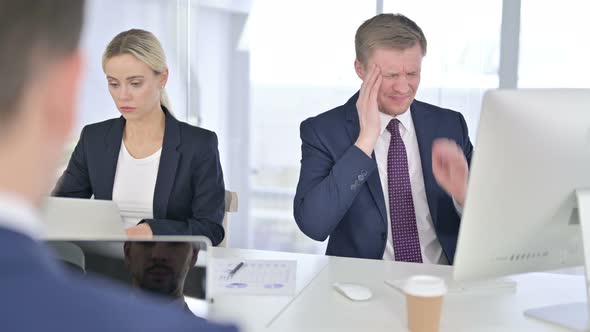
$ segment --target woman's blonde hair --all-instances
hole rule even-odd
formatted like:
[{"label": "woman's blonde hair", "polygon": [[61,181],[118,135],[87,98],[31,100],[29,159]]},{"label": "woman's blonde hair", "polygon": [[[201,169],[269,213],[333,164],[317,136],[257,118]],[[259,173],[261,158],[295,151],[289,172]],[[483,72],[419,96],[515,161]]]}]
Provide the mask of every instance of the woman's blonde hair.
[{"label": "woman's blonde hair", "polygon": [[[158,75],[162,73],[167,67],[165,54],[160,42],[152,32],[139,29],[132,29],[120,33],[109,43],[103,55],[102,60],[103,72],[105,67],[106,62],[113,57],[125,54],[130,54],[147,65]],[[160,102],[164,107],[170,110],[170,104],[166,92],[162,88]]]}]

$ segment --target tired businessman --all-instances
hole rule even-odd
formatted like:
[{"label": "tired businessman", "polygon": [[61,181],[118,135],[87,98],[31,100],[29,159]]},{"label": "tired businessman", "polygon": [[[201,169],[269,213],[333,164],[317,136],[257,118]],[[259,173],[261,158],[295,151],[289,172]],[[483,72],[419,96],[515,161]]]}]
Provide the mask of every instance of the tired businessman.
[{"label": "tired businessman", "polygon": [[466,122],[460,113],[414,100],[420,82],[421,66],[427,47],[426,38],[417,24],[401,14],[380,14],[366,21],[358,28],[355,38],[356,59],[354,64],[355,70],[362,83],[360,90],[343,105],[302,122],[300,129],[302,144],[301,172],[294,202],[294,217],[300,229],[311,238],[322,241],[329,237],[326,255],[392,260],[419,263],[452,264],[455,251],[460,221],[460,211],[465,200],[469,165],[473,148],[468,136]]}]

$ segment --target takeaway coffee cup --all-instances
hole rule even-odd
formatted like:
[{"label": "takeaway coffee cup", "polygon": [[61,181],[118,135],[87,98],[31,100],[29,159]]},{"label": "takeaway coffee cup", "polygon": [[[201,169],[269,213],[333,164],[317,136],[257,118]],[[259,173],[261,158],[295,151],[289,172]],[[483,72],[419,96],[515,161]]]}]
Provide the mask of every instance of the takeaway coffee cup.
[{"label": "takeaway coffee cup", "polygon": [[447,290],[444,280],[438,277],[423,275],[416,275],[407,279],[404,285],[404,290],[406,297],[408,325],[408,329],[412,332],[434,332],[439,331],[441,312],[444,295],[446,294]]}]

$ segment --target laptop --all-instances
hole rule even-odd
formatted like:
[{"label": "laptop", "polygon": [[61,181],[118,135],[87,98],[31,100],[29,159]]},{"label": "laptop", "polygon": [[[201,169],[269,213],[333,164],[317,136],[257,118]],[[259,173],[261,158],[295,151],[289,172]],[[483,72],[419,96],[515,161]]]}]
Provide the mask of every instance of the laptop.
[{"label": "laptop", "polygon": [[84,240],[61,241],[57,240],[46,240],[45,242],[52,251],[56,260],[72,273],[84,278],[103,278],[119,285],[123,295],[134,297],[138,294],[149,294],[165,306],[172,306],[203,318],[207,317],[210,302],[207,290],[207,275],[206,271],[208,250],[211,244],[208,238],[201,236],[156,236],[150,239]]},{"label": "laptop", "polygon": [[48,240],[55,239],[60,240],[77,239],[75,240],[92,239],[125,239],[126,235],[122,219],[117,205],[113,201],[90,199],[68,198],[48,197],[41,209],[41,215],[43,219],[43,228],[42,238]]}]

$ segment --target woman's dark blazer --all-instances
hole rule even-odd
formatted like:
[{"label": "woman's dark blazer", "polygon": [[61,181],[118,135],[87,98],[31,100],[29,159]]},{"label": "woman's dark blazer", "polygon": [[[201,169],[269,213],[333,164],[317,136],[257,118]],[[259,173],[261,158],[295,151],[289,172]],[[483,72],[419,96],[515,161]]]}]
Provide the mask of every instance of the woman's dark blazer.
[{"label": "woman's dark blazer", "polygon": [[[224,239],[223,221],[225,200],[225,191],[222,170],[219,157],[217,136],[214,132],[199,128],[177,120],[163,107],[165,115],[165,130],[153,201],[153,211],[154,219],[146,219],[141,221],[149,224],[154,235],[203,235],[208,237],[215,246]],[[62,197],[89,198],[93,195],[95,199],[111,200],[118,159],[122,141],[125,119],[121,117],[85,126],[67,167],[51,195]]]}]

